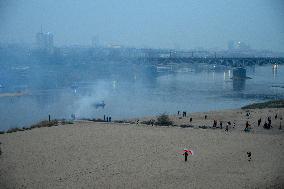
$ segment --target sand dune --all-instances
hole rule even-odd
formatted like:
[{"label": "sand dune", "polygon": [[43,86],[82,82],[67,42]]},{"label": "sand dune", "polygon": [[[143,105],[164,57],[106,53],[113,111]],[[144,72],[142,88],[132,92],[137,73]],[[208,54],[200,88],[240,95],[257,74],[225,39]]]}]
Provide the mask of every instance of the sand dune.
[{"label": "sand dune", "polygon": [[[229,132],[219,129],[208,129],[148,126],[141,124],[95,123],[79,121],[74,124],[55,127],[35,129],[32,130],[0,135],[1,146],[3,153],[0,157],[0,188],[142,188],[284,188],[284,137],[283,132],[277,128],[278,120],[272,119],[273,129],[267,130],[252,124],[252,132],[246,133],[242,131],[245,121],[249,120],[253,123],[260,116],[274,115],[277,111],[279,116],[284,116],[283,109],[266,109],[262,110],[251,110],[251,116],[242,115],[245,110],[232,110],[216,112],[207,112],[208,118],[204,120],[204,113],[195,113],[190,115],[193,119],[192,125],[211,125],[213,119],[226,121],[234,119],[238,125],[235,129],[230,128]],[[183,157],[179,152],[185,148],[194,149],[194,155],[189,157],[188,162],[184,162]],[[189,118],[180,119],[177,115],[172,117],[176,124],[189,124]],[[252,161],[248,161],[246,151],[252,151]]]}]

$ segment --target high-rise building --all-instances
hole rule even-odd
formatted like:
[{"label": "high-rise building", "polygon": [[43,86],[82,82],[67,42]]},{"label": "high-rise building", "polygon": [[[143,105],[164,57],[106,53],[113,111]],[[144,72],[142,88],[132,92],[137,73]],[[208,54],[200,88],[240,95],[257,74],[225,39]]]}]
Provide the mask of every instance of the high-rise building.
[{"label": "high-rise building", "polygon": [[46,42],[45,40],[45,45],[46,49],[50,52],[52,52],[54,48],[53,35],[53,34],[49,32],[45,34],[45,38]]},{"label": "high-rise building", "polygon": [[41,31],[36,34],[36,44],[38,49],[49,52],[53,52],[54,48],[53,38],[53,34],[49,32],[45,33],[44,33]]}]

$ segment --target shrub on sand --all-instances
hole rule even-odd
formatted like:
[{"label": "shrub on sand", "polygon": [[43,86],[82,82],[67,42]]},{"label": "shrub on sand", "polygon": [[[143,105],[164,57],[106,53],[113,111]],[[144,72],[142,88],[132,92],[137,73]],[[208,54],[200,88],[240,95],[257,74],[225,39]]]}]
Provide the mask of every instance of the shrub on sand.
[{"label": "shrub on sand", "polygon": [[48,121],[44,120],[46,121],[42,121],[36,124],[31,126],[31,129],[35,128],[48,127],[54,126],[58,125],[58,121],[56,120]]},{"label": "shrub on sand", "polygon": [[21,131],[23,129],[17,128],[11,128],[7,130],[6,133],[13,133],[14,132]]},{"label": "shrub on sand", "polygon": [[199,128],[205,129],[209,128],[207,126],[203,125],[204,126],[199,126]]},{"label": "shrub on sand", "polygon": [[65,119],[61,121],[62,126],[63,125],[68,124],[73,124],[75,123],[69,120],[65,120]]},{"label": "shrub on sand", "polygon": [[[31,127],[15,128],[11,128],[6,131],[7,132],[1,131],[0,130],[0,134],[9,133],[18,132],[16,131],[21,131],[30,130],[36,128],[47,127],[58,126],[58,122],[57,120],[47,121],[45,120],[31,126]],[[67,124],[72,124],[69,122],[64,122]]]},{"label": "shrub on sand", "polygon": [[165,114],[163,114],[159,116],[158,117],[156,123],[155,121],[155,125],[164,126],[169,126],[173,124],[173,123],[170,119],[168,115],[164,113]]},{"label": "shrub on sand", "polygon": [[191,125],[183,124],[179,126],[182,128],[193,128],[195,126]]}]

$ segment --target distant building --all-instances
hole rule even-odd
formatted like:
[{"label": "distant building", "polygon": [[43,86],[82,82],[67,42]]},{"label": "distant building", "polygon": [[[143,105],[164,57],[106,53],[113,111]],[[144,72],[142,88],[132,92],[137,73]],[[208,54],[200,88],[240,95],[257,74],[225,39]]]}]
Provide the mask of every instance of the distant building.
[{"label": "distant building", "polygon": [[44,33],[41,31],[36,34],[36,45],[39,50],[42,50],[47,52],[52,53],[54,49],[53,34],[49,32],[45,33]]},{"label": "distant building", "polygon": [[247,44],[243,42],[239,41],[238,43],[237,41],[237,49],[240,50],[249,50],[250,48],[251,47]]}]

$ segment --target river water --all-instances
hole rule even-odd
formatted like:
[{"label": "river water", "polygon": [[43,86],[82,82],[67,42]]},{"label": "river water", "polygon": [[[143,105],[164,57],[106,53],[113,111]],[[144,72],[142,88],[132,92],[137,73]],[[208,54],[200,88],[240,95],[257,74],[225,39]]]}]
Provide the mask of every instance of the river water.
[{"label": "river water", "polygon": [[[59,118],[71,119],[71,114],[75,114],[76,118],[101,118],[105,115],[110,116],[114,120],[154,115],[165,113],[173,114],[179,111],[194,112],[238,108],[250,103],[273,99],[284,98],[284,67],[279,66],[275,67],[271,65],[247,67],[247,74],[251,79],[237,81],[232,79],[232,67],[215,67],[207,65],[189,65],[155,66],[144,63],[132,63],[102,62],[93,64],[63,65],[17,65],[6,67],[0,70],[0,106],[0,130],[5,130],[9,128],[26,126],[48,118],[49,113],[52,118]],[[21,96],[6,95],[15,92],[25,93]],[[103,101],[106,107],[95,107]]]}]

